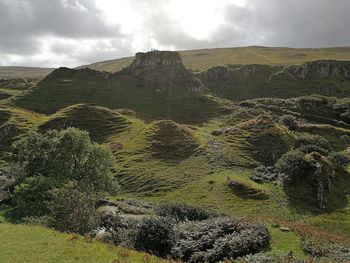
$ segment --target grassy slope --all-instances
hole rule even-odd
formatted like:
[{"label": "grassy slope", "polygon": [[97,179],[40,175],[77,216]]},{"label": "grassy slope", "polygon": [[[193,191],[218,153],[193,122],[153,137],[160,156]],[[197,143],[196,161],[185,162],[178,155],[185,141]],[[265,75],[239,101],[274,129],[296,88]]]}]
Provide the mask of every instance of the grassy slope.
[{"label": "grassy slope", "polygon": [[161,260],[149,255],[102,243],[84,238],[80,236],[59,233],[55,231],[40,227],[35,227],[20,225],[15,225],[4,223],[0,223],[0,242],[1,246],[0,251],[0,262],[6,263],[19,262],[92,262],[102,262],[100,263],[115,262],[135,263],[144,262],[168,262],[165,260]]},{"label": "grassy slope", "polygon": [[200,122],[216,114],[221,101],[210,96],[189,91],[181,87],[175,86],[168,87],[168,91],[165,93],[156,92],[153,87],[141,86],[135,77],[128,75],[115,76],[108,79],[94,74],[86,76],[84,71],[78,71],[65,69],[61,69],[56,71],[41,82],[34,88],[27,91],[14,99],[13,104],[25,108],[38,112],[46,114],[55,112],[65,107],[80,103],[90,103],[114,109],[132,109],[140,116],[144,118],[159,119],[173,119],[182,122]]},{"label": "grassy slope", "polygon": [[4,66],[0,66],[0,78],[12,78],[16,77],[27,78],[43,78],[54,70],[53,68],[45,68],[25,67],[18,67]]},{"label": "grassy slope", "polygon": [[[240,47],[238,48],[228,48],[206,49],[196,50],[180,51],[184,65],[188,68],[197,71],[204,70],[216,65],[239,64],[254,64],[277,65],[284,65],[301,64],[308,61],[323,59],[346,60],[350,60],[350,47],[327,48],[317,49],[304,49],[284,48],[262,47]],[[129,65],[133,59],[133,57],[128,57],[119,59],[99,62],[89,65],[90,68],[103,71],[116,72]]]}]

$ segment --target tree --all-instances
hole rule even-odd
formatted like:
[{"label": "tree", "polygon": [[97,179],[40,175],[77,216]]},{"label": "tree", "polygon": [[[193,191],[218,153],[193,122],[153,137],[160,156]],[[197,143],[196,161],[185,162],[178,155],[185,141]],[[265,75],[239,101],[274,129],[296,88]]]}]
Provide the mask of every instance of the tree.
[{"label": "tree", "polygon": [[27,138],[16,143],[13,148],[13,157],[14,161],[24,168],[27,177],[42,176],[51,178],[62,185],[68,181],[76,181],[78,186],[85,191],[96,191],[109,189],[112,183],[112,176],[110,170],[113,164],[113,155],[107,147],[91,142],[90,138],[87,132],[73,128],[69,128],[61,131],[50,131],[45,134],[35,133],[30,134]]},{"label": "tree", "polygon": [[[19,217],[48,215],[50,212],[47,206],[48,202],[55,196],[50,195],[51,190],[63,187],[68,183],[74,183],[76,190],[85,194],[92,195],[100,191],[115,190],[117,186],[114,182],[111,172],[111,168],[113,163],[113,155],[107,147],[91,142],[88,133],[74,128],[68,128],[67,130],[57,131],[50,131],[44,134],[36,133],[32,133],[26,138],[16,143],[13,149],[13,157],[19,166],[23,167],[25,174],[24,178],[16,187],[13,197]],[[69,192],[61,192],[62,195]]]}]

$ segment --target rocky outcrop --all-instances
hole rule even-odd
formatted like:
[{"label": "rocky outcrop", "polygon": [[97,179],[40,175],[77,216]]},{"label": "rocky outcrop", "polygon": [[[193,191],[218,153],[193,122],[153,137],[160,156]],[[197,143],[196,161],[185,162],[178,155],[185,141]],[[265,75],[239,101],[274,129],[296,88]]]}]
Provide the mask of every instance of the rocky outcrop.
[{"label": "rocky outcrop", "polygon": [[326,78],[333,78],[350,80],[350,61],[321,60],[319,61],[315,61],[306,63],[301,65],[291,66],[285,68],[281,71],[273,75],[271,79],[275,79],[284,78],[298,80],[314,80],[312,79],[318,80]]},{"label": "rocky outcrop", "polygon": [[10,194],[10,188],[13,184],[15,181],[15,180],[14,176],[0,169],[0,202],[9,198]]},{"label": "rocky outcrop", "polygon": [[182,62],[180,54],[178,52],[166,51],[150,51],[152,52],[141,53],[137,53],[134,60],[130,66],[117,73],[117,75],[124,74],[130,74],[138,77],[139,85],[153,88],[156,93],[164,93],[170,90],[171,87],[177,87],[184,88],[193,92],[201,92],[206,89],[200,79],[195,76],[192,72],[185,68]]},{"label": "rocky outcrop", "polygon": [[237,78],[237,74],[231,69],[229,67],[221,66],[216,66],[209,69],[198,74],[199,78],[205,82],[220,81],[228,81],[233,80]]},{"label": "rocky outcrop", "polygon": [[144,69],[153,69],[163,67],[184,67],[182,63],[181,57],[179,53],[178,52],[166,51],[150,51],[152,52],[147,52],[145,53],[141,52],[137,53],[134,60],[128,69],[136,71]]}]

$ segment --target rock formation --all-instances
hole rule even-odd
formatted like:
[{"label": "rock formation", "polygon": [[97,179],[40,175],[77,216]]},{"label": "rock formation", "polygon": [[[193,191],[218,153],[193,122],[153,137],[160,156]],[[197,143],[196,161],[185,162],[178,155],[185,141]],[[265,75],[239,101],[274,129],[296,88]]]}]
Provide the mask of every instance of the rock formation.
[{"label": "rock formation", "polygon": [[192,72],[185,68],[183,64],[179,53],[170,51],[150,51],[152,52],[141,53],[137,53],[134,60],[130,66],[122,70],[119,74],[130,74],[138,77],[141,86],[151,87],[158,93],[168,92],[171,87],[175,86],[189,90],[193,92],[202,92],[205,88],[200,79],[195,76]]}]

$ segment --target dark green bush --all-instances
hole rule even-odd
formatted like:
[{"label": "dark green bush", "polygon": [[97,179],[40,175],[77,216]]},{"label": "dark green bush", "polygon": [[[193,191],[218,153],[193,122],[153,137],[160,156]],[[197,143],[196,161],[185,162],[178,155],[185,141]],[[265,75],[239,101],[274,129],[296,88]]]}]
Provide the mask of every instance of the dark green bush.
[{"label": "dark green bush", "polygon": [[328,157],[331,162],[332,162],[334,169],[339,170],[343,170],[346,165],[349,164],[350,160],[348,156],[345,154],[341,152],[332,152]]},{"label": "dark green bush", "polygon": [[215,214],[201,208],[192,206],[185,204],[174,204],[166,203],[168,204],[163,204],[161,205],[156,209],[156,213],[161,216],[165,217],[169,217],[173,218],[177,221],[184,221],[205,220],[216,216]]},{"label": "dark green bush", "polygon": [[332,146],[328,140],[321,136],[317,135],[305,135],[299,138],[298,138],[295,144],[295,148],[299,149],[305,153],[310,153],[315,151],[318,152],[323,155],[327,155],[331,152],[332,148]]},{"label": "dark green bush", "polygon": [[306,158],[305,157],[305,153],[298,149],[297,150],[293,150],[288,152],[281,157],[277,162],[275,166],[275,168],[281,173],[285,176],[281,179],[286,183],[287,183],[298,180],[300,178],[307,175],[309,171],[313,169],[312,163]]},{"label": "dark green bush", "polygon": [[172,221],[168,219],[164,218],[149,218],[143,220],[137,228],[134,235],[134,246],[137,250],[142,251],[148,252],[154,254],[158,256],[165,257],[169,255],[174,244],[175,238],[174,229],[174,225]]},{"label": "dark green bush", "polygon": [[269,234],[266,228],[260,225],[240,221],[229,218],[216,218],[203,221],[181,223],[177,228],[176,235],[176,243],[172,251],[173,257],[187,262],[218,262],[227,258],[235,258],[252,253],[256,253],[264,249],[268,246],[270,238]]},{"label": "dark green bush", "polygon": [[50,211],[51,222],[50,225],[56,229],[60,231],[83,234],[85,234],[91,231],[98,226],[98,222],[96,212],[96,198],[89,194],[84,192],[80,192],[72,183],[62,188],[55,189],[50,191],[51,197],[51,201],[47,204]]},{"label": "dark green bush", "polygon": [[279,118],[279,122],[287,127],[291,130],[296,130],[299,126],[297,119],[296,120],[295,116],[291,115],[283,115]]},{"label": "dark green bush", "polygon": [[17,218],[28,217],[39,217],[44,215],[49,212],[46,201],[50,200],[50,196],[48,192],[53,186],[54,183],[48,178],[41,176],[36,176],[34,177],[26,178],[23,182],[15,187],[12,199],[15,204],[13,217]]}]

